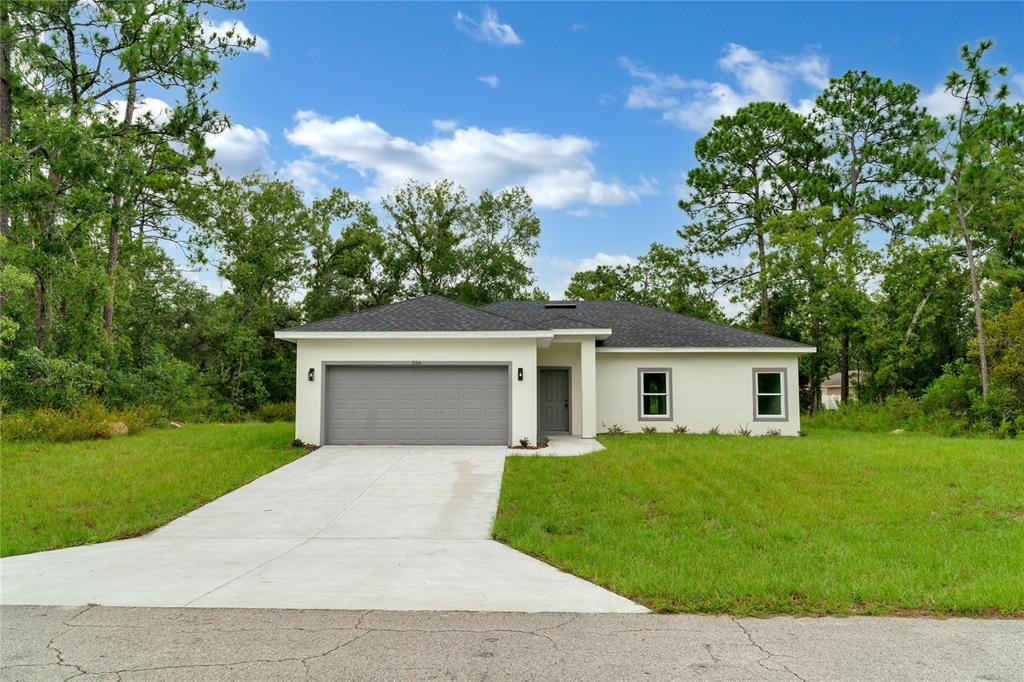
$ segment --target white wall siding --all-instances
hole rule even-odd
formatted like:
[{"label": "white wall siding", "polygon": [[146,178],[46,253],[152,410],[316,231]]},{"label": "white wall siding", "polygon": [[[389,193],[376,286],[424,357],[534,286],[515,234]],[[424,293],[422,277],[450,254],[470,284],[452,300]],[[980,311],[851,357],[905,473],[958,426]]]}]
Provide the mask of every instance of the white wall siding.
[{"label": "white wall siding", "polygon": [[[502,362],[511,364],[511,440],[516,441],[523,436],[535,441],[537,411],[536,366],[537,350],[536,339],[404,339],[400,340],[378,339],[305,339],[297,341],[296,390],[296,437],[307,443],[320,444],[321,436],[323,362],[355,362],[367,364],[378,362],[382,364],[421,362],[425,363],[464,364]],[[524,381],[517,381],[518,368],[524,369]],[[315,370],[314,381],[308,381],[307,375],[310,368]]]},{"label": "white wall siding", "polygon": [[[724,433],[736,432],[741,426],[760,436],[771,430],[779,430],[785,435],[797,435],[800,427],[798,380],[798,356],[794,354],[766,353],[604,353],[598,352],[596,359],[597,391],[597,430],[602,433],[615,423],[631,432],[638,432],[644,426],[653,425],[660,431],[670,431],[673,425],[685,425],[692,432],[705,432],[716,426]],[[786,368],[788,417],[786,421],[755,421],[754,417],[753,368]],[[640,421],[639,414],[638,368],[671,368],[671,421]]]}]

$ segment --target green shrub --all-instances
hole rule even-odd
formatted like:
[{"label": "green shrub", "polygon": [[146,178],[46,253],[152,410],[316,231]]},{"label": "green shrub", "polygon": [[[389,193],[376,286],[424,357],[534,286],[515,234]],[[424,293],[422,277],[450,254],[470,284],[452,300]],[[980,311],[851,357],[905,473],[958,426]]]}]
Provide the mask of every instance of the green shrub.
[{"label": "green shrub", "polygon": [[70,410],[97,395],[104,386],[105,376],[102,370],[90,364],[67,359],[50,357],[35,348],[29,348],[14,353],[13,371],[9,379],[4,381],[2,389],[5,399],[19,408],[28,409],[49,407],[64,410]]},{"label": "green shrub", "polygon": [[253,418],[258,421],[265,422],[294,421],[295,417],[295,408],[294,403],[289,402],[287,403],[268,403],[261,406],[253,413]]},{"label": "green shrub", "polygon": [[169,356],[163,349],[156,349],[147,353],[145,364],[141,367],[117,368],[111,371],[107,384],[106,403],[109,407],[118,408],[140,405],[155,405],[163,407],[169,414],[184,418],[201,396],[200,389],[201,384],[194,368],[182,361]]},{"label": "green shrub", "polygon": [[953,414],[963,415],[968,413],[973,403],[977,401],[981,388],[980,379],[976,368],[961,361],[944,367],[944,373],[933,381],[927,388],[921,398],[921,406],[924,411],[929,413],[944,409]]}]

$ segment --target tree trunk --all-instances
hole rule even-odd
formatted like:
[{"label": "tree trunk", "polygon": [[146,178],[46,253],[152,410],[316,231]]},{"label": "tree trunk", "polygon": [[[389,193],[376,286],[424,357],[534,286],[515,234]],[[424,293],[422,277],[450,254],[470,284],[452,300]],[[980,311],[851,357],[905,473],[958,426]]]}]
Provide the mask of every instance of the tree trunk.
[{"label": "tree trunk", "polygon": [[903,342],[903,346],[907,346],[909,343],[914,330],[919,322],[924,309],[930,297],[930,291],[928,291],[916,307],[911,320],[905,333]]},{"label": "tree trunk", "polygon": [[48,309],[48,287],[45,279],[40,272],[35,272],[35,281],[34,294],[35,300],[34,323],[36,335],[36,346],[38,350],[43,351],[47,344],[48,340],[47,307]]},{"label": "tree trunk", "polygon": [[769,302],[767,278],[766,249],[764,235],[759,231],[757,237],[760,273],[759,282],[760,290],[761,325],[763,334],[771,334],[771,327],[769,309]]},{"label": "tree trunk", "polygon": [[[989,383],[986,344],[981,306],[977,264],[974,257],[973,242],[966,221],[958,185],[955,198],[958,219],[964,240],[967,259],[969,265],[973,304],[978,338],[983,399],[987,400],[989,392]],[[955,181],[959,184],[959,178]]]},{"label": "tree trunk", "polygon": [[810,391],[811,389],[810,402],[810,411],[813,415],[821,410],[821,385],[822,379],[821,372],[820,349],[820,321],[816,316],[811,323],[811,334],[818,352],[815,353],[812,359],[811,364]]},{"label": "tree trunk", "polygon": [[840,360],[841,386],[841,392],[840,399],[843,404],[848,403],[849,397],[849,392],[850,336],[849,330],[845,330],[842,339],[842,350]]},{"label": "tree trunk", "polygon": [[[108,244],[108,256],[106,270],[108,281],[108,288],[107,299],[103,311],[103,323],[109,338],[113,333],[114,301],[116,285],[115,274],[119,258],[120,236],[123,219],[125,201],[122,187],[122,193],[114,197],[110,221]],[[131,127],[136,103],[137,87],[134,81],[129,84],[124,116],[121,126],[122,132],[126,132]],[[121,144],[128,144],[125,140]]]},{"label": "tree trunk", "polygon": [[[10,143],[12,134],[12,98],[10,77],[11,73],[11,47],[9,37],[10,25],[9,8],[7,2],[0,2],[0,35],[4,39],[0,40],[0,147],[6,154],[6,146]],[[0,202],[0,235],[6,237],[9,232],[9,215],[5,207],[4,202]]]}]

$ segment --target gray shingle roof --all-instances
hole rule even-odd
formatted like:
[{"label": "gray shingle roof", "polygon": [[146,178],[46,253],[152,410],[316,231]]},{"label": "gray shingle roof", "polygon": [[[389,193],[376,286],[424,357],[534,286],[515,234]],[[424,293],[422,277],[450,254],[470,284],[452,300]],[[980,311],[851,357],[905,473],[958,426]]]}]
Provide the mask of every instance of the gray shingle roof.
[{"label": "gray shingle roof", "polygon": [[293,332],[394,332],[411,331],[434,332],[513,331],[541,331],[553,329],[609,328],[613,333],[598,345],[607,348],[791,348],[795,350],[809,347],[803,344],[624,301],[506,301],[475,308],[434,294],[298,326],[285,331]]},{"label": "gray shingle roof", "polygon": [[[552,318],[570,315],[575,319],[585,321],[595,327],[612,329],[612,335],[599,344],[603,348],[656,347],[744,348],[809,348],[805,344],[740,329],[625,301],[506,301],[484,306],[485,310],[545,327]],[[566,307],[573,304],[575,308]]]},{"label": "gray shingle roof", "polygon": [[563,315],[558,315],[545,318],[541,323],[537,323],[538,325],[548,329],[592,329],[605,328],[599,325],[587,321]]},{"label": "gray shingle roof", "polygon": [[429,295],[310,323],[285,330],[302,332],[315,331],[388,332],[411,331],[438,332],[445,331],[537,331],[539,328],[526,321],[505,317],[497,311],[490,311],[460,303],[435,295]]}]

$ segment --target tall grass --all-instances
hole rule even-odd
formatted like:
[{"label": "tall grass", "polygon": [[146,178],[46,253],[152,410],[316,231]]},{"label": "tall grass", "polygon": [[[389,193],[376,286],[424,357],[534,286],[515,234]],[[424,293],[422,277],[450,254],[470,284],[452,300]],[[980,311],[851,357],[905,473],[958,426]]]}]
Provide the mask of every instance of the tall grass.
[{"label": "tall grass", "polygon": [[823,410],[815,414],[801,416],[802,425],[809,428],[839,429],[852,431],[884,433],[900,430],[948,437],[990,435],[993,431],[982,424],[973,424],[966,415],[956,415],[945,409],[923,409],[919,401],[903,396],[892,396],[883,403],[850,403],[833,410]]},{"label": "tall grass", "polygon": [[[144,406],[110,409],[98,401],[88,400],[68,411],[46,408],[28,411],[4,412],[0,418],[0,437],[5,441],[38,440],[62,442],[108,438],[136,433],[147,428],[166,426],[170,421],[167,412],[162,407]],[[267,403],[250,414],[235,410],[228,404],[219,411],[211,405],[197,405],[189,421],[202,423],[213,422],[217,423],[250,421],[267,422],[294,422],[295,412],[294,403]]]},{"label": "tall grass", "polygon": [[135,407],[118,410],[110,410],[97,401],[89,400],[69,411],[62,411],[46,408],[28,412],[4,413],[0,419],[0,436],[5,441],[30,440],[72,441],[108,438],[135,433],[147,428],[167,425],[166,411],[157,407]]}]

